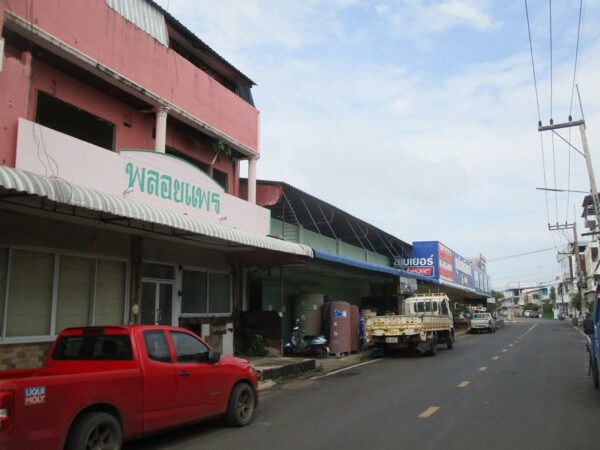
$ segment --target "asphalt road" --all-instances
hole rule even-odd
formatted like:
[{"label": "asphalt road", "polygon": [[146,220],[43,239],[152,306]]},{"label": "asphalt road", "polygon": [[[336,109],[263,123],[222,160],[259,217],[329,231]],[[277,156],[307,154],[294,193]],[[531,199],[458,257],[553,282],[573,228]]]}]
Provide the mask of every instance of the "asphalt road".
[{"label": "asphalt road", "polygon": [[218,421],[195,425],[126,444],[125,450],[256,449],[437,449],[537,449],[600,449],[600,395],[587,375],[587,356],[584,336],[567,323],[537,319],[522,319],[521,323],[511,324],[494,334],[469,335],[458,340],[453,350],[440,349],[436,358],[403,353],[313,380],[297,380],[263,392],[255,420],[250,426],[239,429],[226,428]]}]

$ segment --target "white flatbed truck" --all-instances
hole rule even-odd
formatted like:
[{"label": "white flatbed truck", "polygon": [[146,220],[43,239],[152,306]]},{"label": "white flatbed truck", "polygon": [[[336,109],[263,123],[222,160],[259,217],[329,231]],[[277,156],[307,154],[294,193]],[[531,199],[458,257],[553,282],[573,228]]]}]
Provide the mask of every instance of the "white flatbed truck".
[{"label": "white flatbed truck", "polygon": [[389,349],[409,348],[430,356],[435,356],[437,352],[437,345],[445,343],[448,349],[452,349],[455,341],[453,318],[449,300],[446,294],[440,293],[431,293],[429,294],[418,294],[404,300],[399,300],[399,310],[400,314],[370,317],[366,321],[366,328],[367,344],[375,353],[385,357]]}]

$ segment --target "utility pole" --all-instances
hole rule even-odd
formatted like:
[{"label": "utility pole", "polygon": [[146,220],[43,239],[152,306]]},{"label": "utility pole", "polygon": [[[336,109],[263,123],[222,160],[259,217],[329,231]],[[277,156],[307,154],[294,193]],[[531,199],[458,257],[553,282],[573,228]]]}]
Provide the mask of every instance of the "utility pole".
[{"label": "utility pole", "polygon": [[[550,131],[564,140],[555,130],[563,128],[578,127],[580,132],[583,148],[583,153],[586,163],[592,200],[594,207],[594,214],[596,218],[595,230],[599,227],[600,213],[600,202],[598,198],[598,194],[589,147],[587,139],[585,120],[583,116],[583,109],[581,109],[582,120],[573,121],[571,116],[569,116],[569,121],[564,123],[554,124],[552,119],[550,119],[550,125],[544,126],[539,121],[538,128],[538,132]],[[582,315],[585,315],[585,299],[582,292],[583,286],[581,274],[581,269],[583,266],[580,261],[576,228],[575,222],[573,225],[574,232],[576,261],[578,266],[578,279],[577,283],[579,294],[581,298],[581,309]],[[578,87],[577,90],[580,106],[581,106],[581,100]],[[600,244],[600,233],[595,234]],[[569,143],[570,146],[580,153],[579,150]]]},{"label": "utility pole", "polygon": [[573,253],[576,273],[573,274],[576,281],[576,285],[578,289],[578,293],[581,300],[581,304],[580,307],[582,316],[585,316],[586,306],[586,300],[583,291],[583,280],[586,280],[583,270],[584,265],[580,255],[576,222],[570,224],[568,223],[563,224],[549,225],[549,230],[554,231],[572,229],[573,231],[574,242]]}]

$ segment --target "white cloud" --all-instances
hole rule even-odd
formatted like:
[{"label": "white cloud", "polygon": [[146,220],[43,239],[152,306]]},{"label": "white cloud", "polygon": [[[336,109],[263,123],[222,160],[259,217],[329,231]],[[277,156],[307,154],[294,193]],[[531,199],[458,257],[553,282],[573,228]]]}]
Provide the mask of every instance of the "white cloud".
[{"label": "white cloud", "polygon": [[[487,31],[503,32],[504,17],[495,18],[489,1],[464,0],[380,2],[373,8],[359,2],[273,2],[224,0],[217,9],[207,4],[170,0],[172,12],[217,51],[260,83],[253,93],[261,113],[261,158],[258,165],[258,177],[285,181],[319,197],[407,241],[438,239],[465,256],[481,253],[490,258],[564,244],[564,238],[547,232],[547,222],[564,221],[572,209],[563,196],[548,195],[549,218],[546,214],[546,194],[534,189],[544,185],[535,101],[524,18],[521,46],[505,50],[500,58],[490,49],[486,63],[460,65],[452,72],[434,73],[414,72],[408,55],[405,65],[386,59],[363,60],[351,52],[361,44],[394,47],[407,36],[422,48],[434,49],[438,33],[467,29],[476,36]],[[600,38],[591,25],[599,22],[593,13],[585,24],[590,31],[583,43],[578,77],[584,98],[591,147],[600,146],[600,135],[592,125],[600,122],[600,90],[595,89],[600,73]],[[553,187],[556,166],[558,188],[587,189],[585,166],[578,154],[570,157],[565,145],[556,139],[553,154],[550,135],[544,136],[547,182]],[[567,119],[573,63],[566,45],[554,65],[554,120]],[[539,50],[536,61],[543,119],[548,120],[549,78],[546,54]],[[490,270],[505,271],[542,260],[554,264],[551,251],[528,259],[490,264]],[[374,24],[360,21],[362,27],[345,23],[342,12],[370,10]],[[384,29],[381,23],[394,24],[395,30]],[[575,129],[573,142],[580,142]],[[343,47],[351,38],[353,46]],[[367,39],[378,38],[376,45]],[[557,56],[562,51],[557,41]]]}]

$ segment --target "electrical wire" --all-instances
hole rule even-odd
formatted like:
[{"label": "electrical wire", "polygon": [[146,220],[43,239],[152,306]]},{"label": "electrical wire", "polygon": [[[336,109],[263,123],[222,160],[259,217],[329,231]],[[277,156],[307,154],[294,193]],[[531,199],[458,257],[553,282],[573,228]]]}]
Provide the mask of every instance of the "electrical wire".
[{"label": "electrical wire", "polygon": [[487,262],[494,262],[509,259],[515,258],[528,255],[539,253],[555,249],[555,247],[550,247],[548,248],[542,249],[523,253],[512,255],[496,258],[491,259],[487,259]]},{"label": "electrical wire", "polygon": [[[578,27],[577,34],[573,75],[570,104],[569,113],[569,121],[572,121],[572,112],[576,81],[576,77],[578,60],[579,46],[580,42],[583,4],[583,0],[580,0],[579,9]],[[569,146],[568,156],[568,160],[567,189],[570,190],[571,170],[571,149]],[[566,215],[565,221],[568,220],[570,197],[570,192],[567,190]],[[572,131],[569,126],[568,137],[569,145],[571,144],[571,139]]]},{"label": "electrical wire", "polygon": [[538,118],[539,123],[541,126],[541,114],[538,91],[536,73],[535,68],[533,48],[532,44],[531,31],[528,6],[527,1],[528,0],[524,0],[526,13],[528,32],[530,51],[532,66],[534,84],[536,99]]},{"label": "electrical wire", "polygon": [[552,125],[553,117],[553,44],[552,21],[552,0],[549,0],[549,32],[550,54],[550,122]]}]

